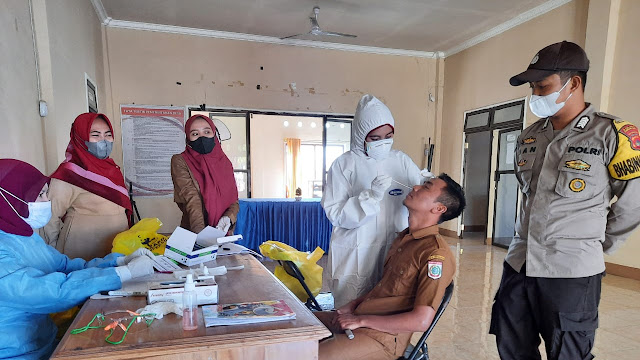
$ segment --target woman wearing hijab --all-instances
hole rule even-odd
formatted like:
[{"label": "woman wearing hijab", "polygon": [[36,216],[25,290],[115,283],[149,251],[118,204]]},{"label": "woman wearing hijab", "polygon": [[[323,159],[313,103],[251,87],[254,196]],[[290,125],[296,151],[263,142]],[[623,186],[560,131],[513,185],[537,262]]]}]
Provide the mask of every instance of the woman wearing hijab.
[{"label": "woman wearing hijab", "polygon": [[202,115],[195,115],[186,120],[185,129],[187,146],[184,152],[174,155],[171,160],[171,172],[174,185],[174,200],[183,213],[181,227],[196,233],[200,232],[208,225],[216,227],[229,235],[233,233],[239,208],[237,187],[235,181],[232,164],[222,150],[215,126],[210,118]]},{"label": "woman wearing hijab", "polygon": [[328,265],[330,269],[331,277],[330,287],[335,300],[335,307],[339,308],[369,291],[381,279],[384,262],[388,249],[398,233],[408,226],[408,211],[402,202],[411,190],[401,186],[397,182],[410,186],[424,183],[421,172],[409,156],[398,150],[392,150],[394,127],[394,119],[389,109],[379,100],[371,95],[363,95],[357,107],[352,126],[351,150],[338,157],[330,167],[322,200],[322,205],[328,218],[334,226],[330,244]]},{"label": "woman wearing hijab", "polygon": [[89,296],[99,292],[119,289],[125,281],[153,273],[153,262],[145,253],[124,257],[120,254],[113,254],[87,262],[82,259],[71,259],[45,243],[34,230],[47,224],[51,216],[51,204],[47,196],[49,179],[34,167],[21,161],[12,159],[0,159],[0,330],[0,358],[48,359],[55,347],[56,328],[48,313],[64,311],[84,302]]},{"label": "woman wearing hijab", "polygon": [[80,257],[86,260],[104,256],[111,252],[113,238],[119,233],[129,228],[128,215],[132,208],[121,170],[110,157],[114,139],[112,126],[108,118],[103,114],[85,113],[78,116],[72,125],[69,144],[67,148],[65,160],[52,175],[49,193],[52,200],[52,219],[44,228],[45,241],[62,253],[72,257]]}]

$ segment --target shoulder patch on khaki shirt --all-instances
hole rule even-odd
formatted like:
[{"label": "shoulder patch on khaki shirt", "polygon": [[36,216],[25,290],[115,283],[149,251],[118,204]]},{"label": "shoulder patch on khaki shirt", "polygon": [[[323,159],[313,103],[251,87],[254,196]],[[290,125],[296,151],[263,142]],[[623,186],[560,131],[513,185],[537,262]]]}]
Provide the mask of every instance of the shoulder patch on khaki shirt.
[{"label": "shoulder patch on khaki shirt", "polygon": [[625,121],[614,121],[612,124],[617,132],[618,142],[617,151],[608,166],[609,172],[614,179],[623,180],[630,180],[640,177],[640,134],[638,129],[635,125]]},{"label": "shoulder patch on khaki shirt", "polygon": [[427,260],[429,261],[430,260],[435,260],[433,259],[443,261],[445,260],[445,257],[441,255],[433,255],[429,256]]}]

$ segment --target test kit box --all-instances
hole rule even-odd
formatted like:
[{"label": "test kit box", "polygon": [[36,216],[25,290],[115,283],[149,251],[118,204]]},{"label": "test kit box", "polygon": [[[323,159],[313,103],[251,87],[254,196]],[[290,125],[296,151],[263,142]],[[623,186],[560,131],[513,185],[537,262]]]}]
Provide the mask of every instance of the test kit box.
[{"label": "test kit box", "polygon": [[[159,284],[150,286],[147,295],[149,305],[158,302],[167,302],[182,303],[182,297],[184,290],[184,283],[173,283],[171,284],[163,285]],[[217,304],[218,302],[218,286],[214,279],[199,280],[195,284],[195,290],[197,297],[198,305]]]},{"label": "test kit box", "polygon": [[225,233],[213,227],[208,226],[203,230],[197,234],[178,226],[167,241],[166,247],[164,255],[165,256],[187,266],[191,266],[210,261],[215,260],[217,255],[219,244],[226,243],[242,239],[242,235],[225,236]]}]

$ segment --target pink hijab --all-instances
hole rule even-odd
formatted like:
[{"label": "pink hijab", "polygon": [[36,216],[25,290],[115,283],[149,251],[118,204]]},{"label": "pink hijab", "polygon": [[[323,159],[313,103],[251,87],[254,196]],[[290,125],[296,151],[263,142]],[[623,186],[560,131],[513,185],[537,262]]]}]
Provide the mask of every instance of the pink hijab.
[{"label": "pink hijab", "polygon": [[[191,171],[192,175],[198,182],[208,217],[208,225],[216,226],[223,213],[234,203],[238,200],[238,193],[235,181],[232,164],[223,151],[218,139],[214,134],[215,145],[212,151],[207,154],[201,154],[187,146],[184,152],[181,153]],[[188,119],[185,125],[185,131],[187,138],[187,144],[192,124],[196,119],[200,118],[205,119],[215,134],[216,128],[211,119],[203,115],[194,115]]]}]

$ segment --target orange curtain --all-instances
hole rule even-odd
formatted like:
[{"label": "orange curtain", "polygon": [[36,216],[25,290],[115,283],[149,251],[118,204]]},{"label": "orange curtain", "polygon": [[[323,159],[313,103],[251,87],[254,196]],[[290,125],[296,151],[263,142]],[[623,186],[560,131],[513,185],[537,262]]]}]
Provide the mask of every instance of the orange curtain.
[{"label": "orange curtain", "polygon": [[298,164],[298,160],[300,149],[300,139],[292,138],[285,138],[286,146],[286,166],[287,170],[286,183],[286,195],[289,199],[295,197],[295,192],[298,186],[299,174]]}]

